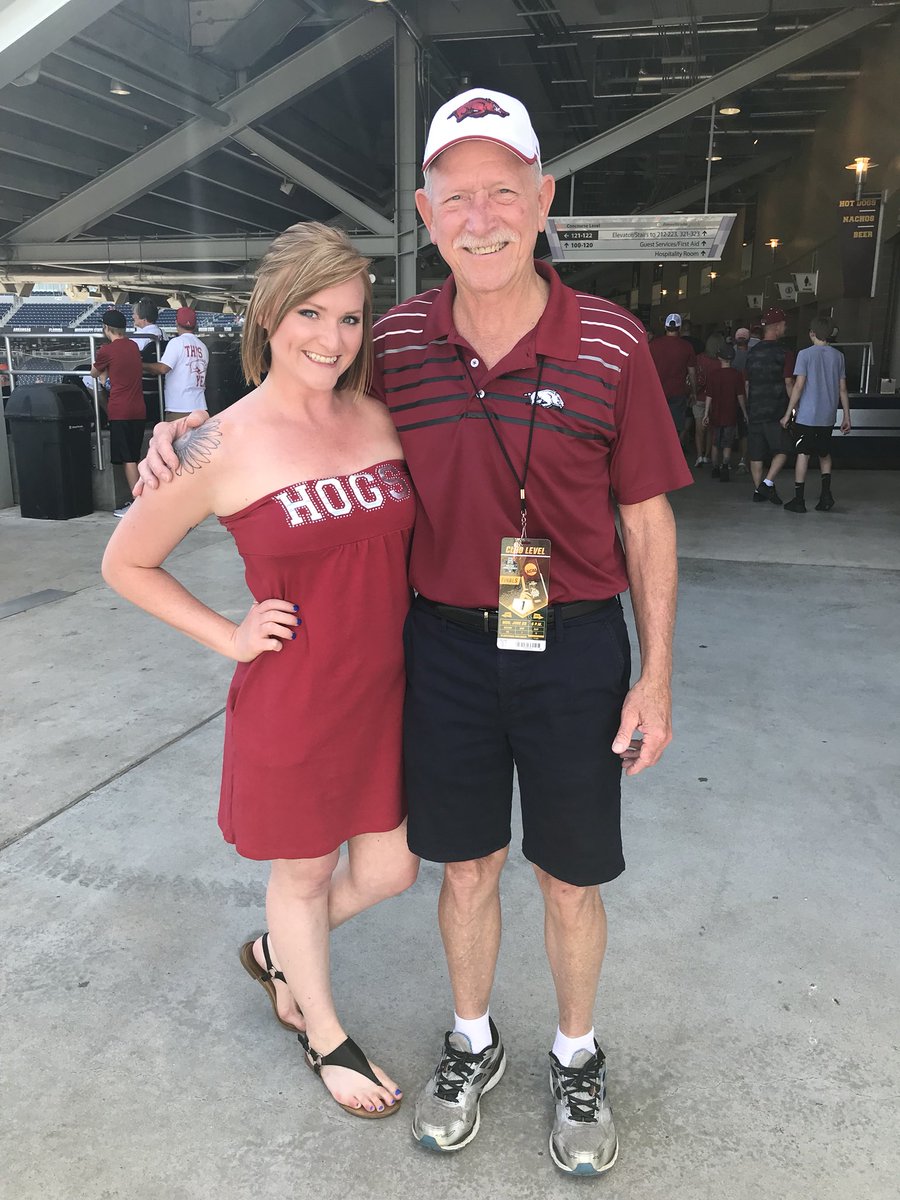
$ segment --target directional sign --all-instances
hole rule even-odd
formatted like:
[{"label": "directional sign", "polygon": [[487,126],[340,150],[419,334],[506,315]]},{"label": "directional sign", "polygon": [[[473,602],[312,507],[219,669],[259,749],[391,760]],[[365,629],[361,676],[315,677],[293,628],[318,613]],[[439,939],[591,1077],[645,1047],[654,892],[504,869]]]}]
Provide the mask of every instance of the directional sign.
[{"label": "directional sign", "polygon": [[702,215],[654,215],[579,217],[550,217],[547,223],[547,235],[553,261],[665,261],[719,260],[736,216],[732,213]]},{"label": "directional sign", "polygon": [[797,298],[797,286],[792,282],[778,282],[777,285],[780,295],[780,299],[785,301],[796,302]]},{"label": "directional sign", "polygon": [[814,294],[817,292],[817,287],[818,271],[813,272],[799,273],[794,273],[794,278],[798,292],[810,292]]}]

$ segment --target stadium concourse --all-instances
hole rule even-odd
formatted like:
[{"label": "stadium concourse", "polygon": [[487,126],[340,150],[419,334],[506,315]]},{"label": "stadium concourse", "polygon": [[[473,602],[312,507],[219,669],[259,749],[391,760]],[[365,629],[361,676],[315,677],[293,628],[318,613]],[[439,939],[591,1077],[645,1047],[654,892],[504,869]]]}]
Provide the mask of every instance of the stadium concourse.
[{"label": "stadium concourse", "polygon": [[[65,523],[22,521],[14,509],[0,513],[3,554],[0,656],[4,662],[0,879],[5,954],[1,1064],[3,1195],[20,1200],[243,1200],[247,1195],[318,1197],[564,1197],[580,1184],[555,1173],[542,1131],[549,1118],[546,1050],[553,984],[542,962],[539,895],[516,843],[504,878],[505,934],[493,1010],[508,1034],[509,1076],[486,1100],[478,1140],[458,1155],[436,1156],[414,1145],[405,1113],[386,1123],[355,1122],[330,1104],[238,961],[237,947],[264,922],[265,867],[239,860],[215,827],[224,697],[231,664],[156,624],[103,587],[97,565],[115,519],[104,513]],[[841,510],[797,520],[705,479],[674,498],[680,529],[681,600],[676,645],[675,740],[660,765],[625,785],[626,874],[604,890],[612,924],[609,958],[597,1013],[622,1147],[613,1177],[594,1185],[608,1195],[655,1200],[756,1200],[760,1193],[783,1198],[894,1200],[900,1167],[895,1129],[899,982],[895,932],[898,863],[896,598],[900,584],[899,498],[890,473],[854,471],[841,477]],[[439,869],[426,865],[413,889],[345,927],[335,938],[334,971],[353,1033],[389,1063],[409,1095],[421,1082],[447,1017],[446,984],[436,920]],[[246,611],[246,592],[229,536],[210,520],[190,534],[173,557],[179,577],[233,618]]]},{"label": "stadium concourse", "polygon": [[[900,4],[887,0],[453,0],[0,0],[0,391],[41,379],[50,420],[81,443],[86,516],[42,521],[20,515],[17,461],[0,428],[0,886],[4,962],[0,993],[0,1200],[421,1200],[556,1200],[587,1188],[623,1200],[897,1200],[900,1006],[897,601],[900,584],[900,143]],[[745,347],[771,306],[786,316],[785,352],[805,348],[811,323],[826,318],[846,363],[852,430],[834,436],[834,510],[816,512],[813,466],[807,512],[754,503],[746,474],[721,487],[691,438],[694,485],[675,494],[681,580],[674,677],[675,739],[658,766],[624,782],[625,874],[604,888],[611,938],[595,1016],[622,1148],[613,1173],[592,1184],[562,1176],[549,1157],[548,1057],[557,1011],[544,953],[541,896],[515,835],[503,881],[504,937],[492,1007],[510,1058],[505,1080],[486,1099],[478,1138],[458,1154],[428,1154],[409,1133],[413,1102],[453,1013],[436,915],[441,870],[425,863],[415,886],[335,931],[333,980],[349,1030],[405,1088],[404,1108],[393,1121],[355,1121],[330,1102],[238,960],[239,945],[264,926],[266,865],[238,858],[215,827],[225,698],[232,665],[119,600],[101,581],[98,564],[128,490],[112,461],[99,387],[83,386],[109,307],[119,308],[130,334],[138,301],[158,306],[164,338],[182,306],[195,309],[210,357],[205,396],[214,414],[244,394],[236,354],[255,269],[278,232],[311,219],[343,228],[370,262],[376,313],[446,279],[446,266],[415,213],[426,127],[440,105],[472,88],[510,93],[525,104],[556,192],[551,220],[580,223],[553,264],[567,285],[626,307],[652,334],[691,327],[692,349]],[[212,518],[190,531],[170,558],[178,579],[229,617],[243,617],[250,600],[231,536]],[[691,238],[709,216],[726,238],[714,261]],[[22,481],[45,483],[52,474],[26,453]],[[151,426],[165,388],[146,389]]]}]

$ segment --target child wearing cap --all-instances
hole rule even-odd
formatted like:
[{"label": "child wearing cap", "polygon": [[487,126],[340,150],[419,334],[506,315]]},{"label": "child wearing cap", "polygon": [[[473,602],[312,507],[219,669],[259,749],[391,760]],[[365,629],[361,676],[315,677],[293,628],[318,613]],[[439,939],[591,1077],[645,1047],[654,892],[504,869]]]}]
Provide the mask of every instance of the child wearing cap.
[{"label": "child wearing cap", "polygon": [[730,482],[730,466],[733,444],[737,436],[738,414],[740,409],[746,418],[745,385],[743,373],[733,368],[734,349],[723,341],[717,352],[719,369],[708,373],[706,385],[704,426],[711,429],[712,476],[724,483]]}]

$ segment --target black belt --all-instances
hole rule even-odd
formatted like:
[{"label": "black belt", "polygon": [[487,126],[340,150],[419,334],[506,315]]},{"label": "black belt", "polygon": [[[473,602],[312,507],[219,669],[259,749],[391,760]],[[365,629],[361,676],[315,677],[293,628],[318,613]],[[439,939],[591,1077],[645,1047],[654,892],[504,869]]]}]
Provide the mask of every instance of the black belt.
[{"label": "black belt", "polygon": [[[498,626],[498,609],[478,609],[459,607],[434,602],[419,594],[416,601],[436,616],[455,624],[481,632],[497,634]],[[564,622],[579,617],[596,613],[620,605],[617,595],[607,600],[597,601],[588,600],[551,605],[547,613],[547,623],[550,628],[554,626],[557,612]]]}]

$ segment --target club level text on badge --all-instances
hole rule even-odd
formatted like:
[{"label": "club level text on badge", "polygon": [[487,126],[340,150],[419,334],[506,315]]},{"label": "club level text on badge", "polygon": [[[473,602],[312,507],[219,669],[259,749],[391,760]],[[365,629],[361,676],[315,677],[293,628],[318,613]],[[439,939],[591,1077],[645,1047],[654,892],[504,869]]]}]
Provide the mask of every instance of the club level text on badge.
[{"label": "club level text on badge", "polygon": [[505,552],[515,556],[522,555],[544,556],[548,554],[547,548],[543,546],[534,546],[516,542]]}]

